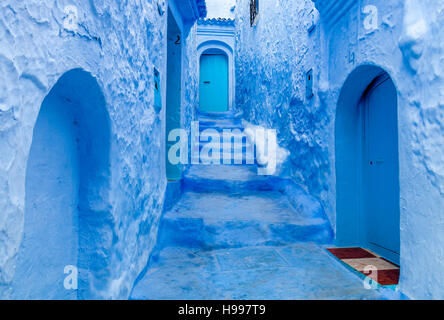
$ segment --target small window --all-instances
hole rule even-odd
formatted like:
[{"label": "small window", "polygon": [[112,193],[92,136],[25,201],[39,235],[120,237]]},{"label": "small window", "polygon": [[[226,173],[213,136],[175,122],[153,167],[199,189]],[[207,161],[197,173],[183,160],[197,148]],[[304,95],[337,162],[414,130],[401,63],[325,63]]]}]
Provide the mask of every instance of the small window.
[{"label": "small window", "polygon": [[259,0],[250,0],[250,22],[251,26],[252,26],[256,25],[259,13]]},{"label": "small window", "polygon": [[311,99],[314,95],[313,90],[313,69],[310,69],[306,74],[306,97],[307,99]]},{"label": "small window", "polygon": [[160,85],[160,75],[157,69],[155,67],[154,72],[154,108],[156,112],[160,112],[160,111],[162,108],[161,94]]},{"label": "small window", "polygon": [[308,31],[310,33],[315,29],[317,21],[317,17],[315,9],[314,9],[310,12],[309,16],[309,20]]}]

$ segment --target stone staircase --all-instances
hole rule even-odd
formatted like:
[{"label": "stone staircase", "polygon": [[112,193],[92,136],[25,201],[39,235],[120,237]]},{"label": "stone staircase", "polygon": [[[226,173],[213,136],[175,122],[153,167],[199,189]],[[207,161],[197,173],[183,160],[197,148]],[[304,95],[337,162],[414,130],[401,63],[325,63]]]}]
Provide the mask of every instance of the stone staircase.
[{"label": "stone staircase", "polygon": [[[158,245],[160,250],[167,247],[188,247],[207,250],[269,245],[276,246],[305,241],[310,241],[318,243],[328,243],[332,241],[332,233],[329,222],[323,214],[322,210],[313,199],[302,191],[286,186],[286,182],[273,178],[256,175],[255,166],[218,166],[196,165],[191,168],[184,178],[184,193],[179,203],[163,216],[159,232]],[[296,197],[300,207],[295,207],[284,193],[290,189],[291,194]]]},{"label": "stone staircase", "polygon": [[[200,136],[196,139],[198,143],[191,144],[190,150],[192,150],[191,156],[194,163],[211,164],[242,165],[252,165],[256,164],[254,145],[249,142],[244,134],[242,123],[242,119],[237,115],[230,113],[221,113],[214,116],[199,114],[198,119]],[[202,152],[203,148],[212,143],[216,143],[210,152]],[[216,141],[213,141],[212,134],[217,134],[218,138]],[[214,158],[212,153],[216,153],[216,159],[215,163],[210,161]],[[199,160],[195,155],[199,154]]]},{"label": "stone staircase", "polygon": [[[313,241],[319,243],[328,243],[332,241],[332,232],[329,222],[318,203],[301,189],[289,181],[274,177],[258,175],[255,163],[248,165],[245,161],[241,164],[217,165],[193,164],[183,178],[183,195],[179,203],[163,216],[159,232],[158,250],[167,247],[193,247],[207,250],[262,245],[282,245],[303,241]],[[229,113],[215,117],[199,116],[200,132],[204,132],[209,129],[221,133],[225,129],[236,129],[243,135],[242,121]],[[253,146],[243,137],[242,149],[231,148],[231,160],[239,152],[242,156],[242,160],[246,159],[246,151]],[[199,150],[206,145],[201,140]]]},{"label": "stone staircase", "polygon": [[[315,253],[315,261],[321,260],[328,266],[330,257],[318,247],[333,242],[333,233],[330,224],[318,202],[291,181],[270,176],[259,176],[256,164],[224,165],[206,165],[201,163],[191,166],[184,176],[182,183],[182,195],[179,201],[163,215],[159,229],[157,243],[145,270],[136,282],[131,298],[136,299],[178,299],[237,298],[238,290],[234,284],[233,290],[237,292],[226,296],[223,281],[215,288],[211,283],[224,274],[232,274],[234,283],[237,277],[230,270],[239,270],[238,263],[254,270],[259,267],[265,270],[277,270],[276,266],[293,268],[297,266],[301,268],[309,261],[297,262],[283,261],[279,249],[297,245],[302,247],[293,252],[299,256],[302,249]],[[199,118],[201,132],[210,129],[220,132],[224,129],[238,129],[243,134],[241,120],[231,115],[220,115],[216,117],[203,116]],[[251,298],[272,298],[272,295],[260,292],[244,296]],[[245,159],[245,150],[250,147],[245,139],[241,151],[232,149],[233,154],[241,152]],[[206,145],[200,142],[199,151]],[[288,278],[283,272],[278,277]],[[261,273],[256,273],[256,277],[262,277]]]}]

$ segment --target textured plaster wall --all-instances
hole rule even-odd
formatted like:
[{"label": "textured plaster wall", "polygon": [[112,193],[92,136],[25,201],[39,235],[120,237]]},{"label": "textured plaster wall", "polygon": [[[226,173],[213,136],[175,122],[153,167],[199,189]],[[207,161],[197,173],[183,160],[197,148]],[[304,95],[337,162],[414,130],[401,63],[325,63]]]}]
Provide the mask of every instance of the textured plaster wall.
[{"label": "textured plaster wall", "polygon": [[405,2],[401,36],[398,43],[403,54],[404,64],[398,80],[401,93],[405,96],[405,106],[400,105],[399,115],[401,123],[400,134],[403,140],[400,144],[401,178],[401,258],[404,262],[403,287],[406,293],[418,298],[444,298],[444,230],[444,79],[444,34],[442,27],[444,20],[444,3],[440,1],[415,1],[409,0]]},{"label": "textured plaster wall", "polygon": [[[108,1],[58,0],[50,2],[4,0],[0,5],[0,227],[0,298],[13,297],[13,289],[10,285],[14,275],[18,251],[23,237],[25,198],[25,173],[32,140],[33,129],[43,100],[57,80],[67,71],[76,68],[81,68],[91,73],[102,88],[111,122],[111,154],[110,209],[112,216],[111,228],[98,231],[105,233],[107,241],[101,245],[106,249],[106,264],[103,269],[104,280],[99,286],[92,288],[92,296],[98,298],[126,298],[136,277],[143,268],[156,238],[158,224],[166,184],[164,158],[164,107],[159,114],[154,110],[153,67],[158,69],[165,85],[166,49],[166,13],[161,17],[155,1]],[[194,55],[195,37],[192,31],[185,41],[184,80],[187,84],[183,94],[183,122],[187,126],[192,115],[196,97],[196,60]],[[165,99],[165,89],[163,85],[162,92]]]},{"label": "textured plaster wall", "polygon": [[[443,138],[444,134],[443,117],[443,60],[444,38],[439,26],[444,22],[444,4],[433,1],[362,1],[357,3],[335,24],[327,26],[327,22],[323,23],[328,50],[324,51],[324,58],[329,60],[328,68],[322,76],[328,77],[328,90],[323,90],[326,97],[327,117],[333,120],[340,90],[347,76],[359,65],[366,64],[380,66],[389,73],[396,85],[398,92],[398,138],[399,142],[401,227],[401,270],[400,289],[411,298],[444,298],[444,252],[440,244],[444,239],[444,229],[442,209],[444,204],[442,173],[443,173]],[[365,27],[365,21],[368,16],[364,11],[365,5],[374,5],[378,10],[377,29],[368,31]],[[329,178],[330,188],[324,201],[329,207],[334,208],[335,190],[335,178],[332,174]],[[330,131],[328,143],[330,159],[334,159],[334,133]],[[330,171],[334,173],[334,160],[330,164]]]},{"label": "textured plaster wall", "polygon": [[[311,19],[308,14],[313,5],[308,1],[262,1],[258,23],[252,29],[249,24],[248,0],[237,2],[237,56],[237,107],[243,109],[247,120],[278,129],[279,142],[291,151],[291,167],[286,171],[295,181],[303,185],[315,196],[319,198],[334,226],[336,222],[335,131],[336,106],[342,86],[351,72],[361,65],[368,64],[381,67],[389,73],[398,89],[398,101],[401,225],[401,270],[400,289],[411,298],[444,298],[444,293],[444,223],[443,209],[444,135],[444,69],[443,62],[444,40],[441,26],[444,22],[444,3],[429,0],[385,1],[339,1],[334,12],[326,12],[331,1],[314,0],[320,12],[320,21],[310,37],[306,31]],[[312,66],[314,71],[314,98],[306,100],[304,73]],[[367,30],[368,16],[364,9],[369,4],[378,9],[376,28]],[[338,12],[351,3],[351,8],[344,13]]]},{"label": "textured plaster wall", "polygon": [[198,43],[197,36],[197,24],[191,30],[188,36],[185,40],[183,46],[184,53],[183,56],[183,89],[182,103],[181,107],[182,111],[182,127],[189,131],[191,130],[191,122],[195,120],[198,103],[198,76],[199,76],[197,72],[199,63],[197,53],[197,47]]},{"label": "textured plaster wall", "polygon": [[310,14],[314,7],[312,1],[261,1],[259,17],[256,26],[250,27],[249,0],[238,1],[236,12],[236,108],[244,111],[244,118],[252,123],[277,130],[279,145],[291,151],[291,155],[280,172],[281,175],[291,177],[315,196],[321,197],[328,188],[329,161],[326,142],[327,136],[325,129],[330,120],[326,116],[325,106],[322,102],[322,96],[315,95],[312,99],[306,98],[305,85],[305,75],[311,68],[317,75],[321,65],[319,32],[316,28],[309,33]]}]

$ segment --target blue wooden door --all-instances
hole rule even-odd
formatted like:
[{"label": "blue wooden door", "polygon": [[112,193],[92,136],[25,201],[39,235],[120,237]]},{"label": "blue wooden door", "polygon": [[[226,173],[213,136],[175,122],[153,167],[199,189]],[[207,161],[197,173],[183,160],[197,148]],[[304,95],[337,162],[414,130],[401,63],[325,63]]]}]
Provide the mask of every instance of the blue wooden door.
[{"label": "blue wooden door", "polygon": [[222,54],[202,54],[200,62],[200,111],[209,112],[221,112],[228,111],[228,61],[226,55]]},{"label": "blue wooden door", "polygon": [[400,238],[399,175],[397,121],[397,93],[393,83],[388,75],[378,80],[366,96],[365,106],[364,141],[365,154],[364,159],[364,189],[364,205],[366,238],[369,248],[383,256],[395,262],[399,262]]}]

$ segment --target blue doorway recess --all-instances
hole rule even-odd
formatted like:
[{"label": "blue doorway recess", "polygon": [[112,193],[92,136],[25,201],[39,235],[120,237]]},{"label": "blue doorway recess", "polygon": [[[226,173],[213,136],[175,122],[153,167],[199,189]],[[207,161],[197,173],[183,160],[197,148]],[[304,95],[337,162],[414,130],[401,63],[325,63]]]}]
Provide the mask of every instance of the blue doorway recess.
[{"label": "blue doorway recess", "polygon": [[399,171],[398,157],[397,118],[397,94],[396,89],[388,74],[384,74],[375,80],[368,91],[363,102],[364,112],[364,155],[363,160],[364,212],[366,228],[366,238],[369,248],[395,262],[399,262],[400,242]]},{"label": "blue doorway recess", "polygon": [[397,91],[394,83],[388,74],[380,67],[369,65],[363,65],[355,69],[346,80],[340,94],[336,112],[335,135],[336,185],[336,245],[349,247],[354,246],[367,248],[398,265],[400,260],[400,204],[398,140]]},{"label": "blue doorway recess", "polygon": [[214,53],[210,54],[202,54],[200,61],[200,111],[207,112],[224,112],[228,111],[228,95],[229,97],[228,88],[228,57],[223,53]]},{"label": "blue doorway recess", "polygon": [[[44,99],[34,127],[31,147],[27,164],[25,184],[25,208],[23,241],[17,256],[17,264],[12,285],[15,298],[52,300],[91,299],[98,287],[104,285],[103,275],[107,269],[109,250],[106,231],[110,228],[111,217],[109,197],[110,165],[110,144],[111,128],[105,99],[97,80],[89,73],[81,69],[74,69],[63,74]],[[66,285],[67,275],[78,274],[78,289],[67,289]]]}]

